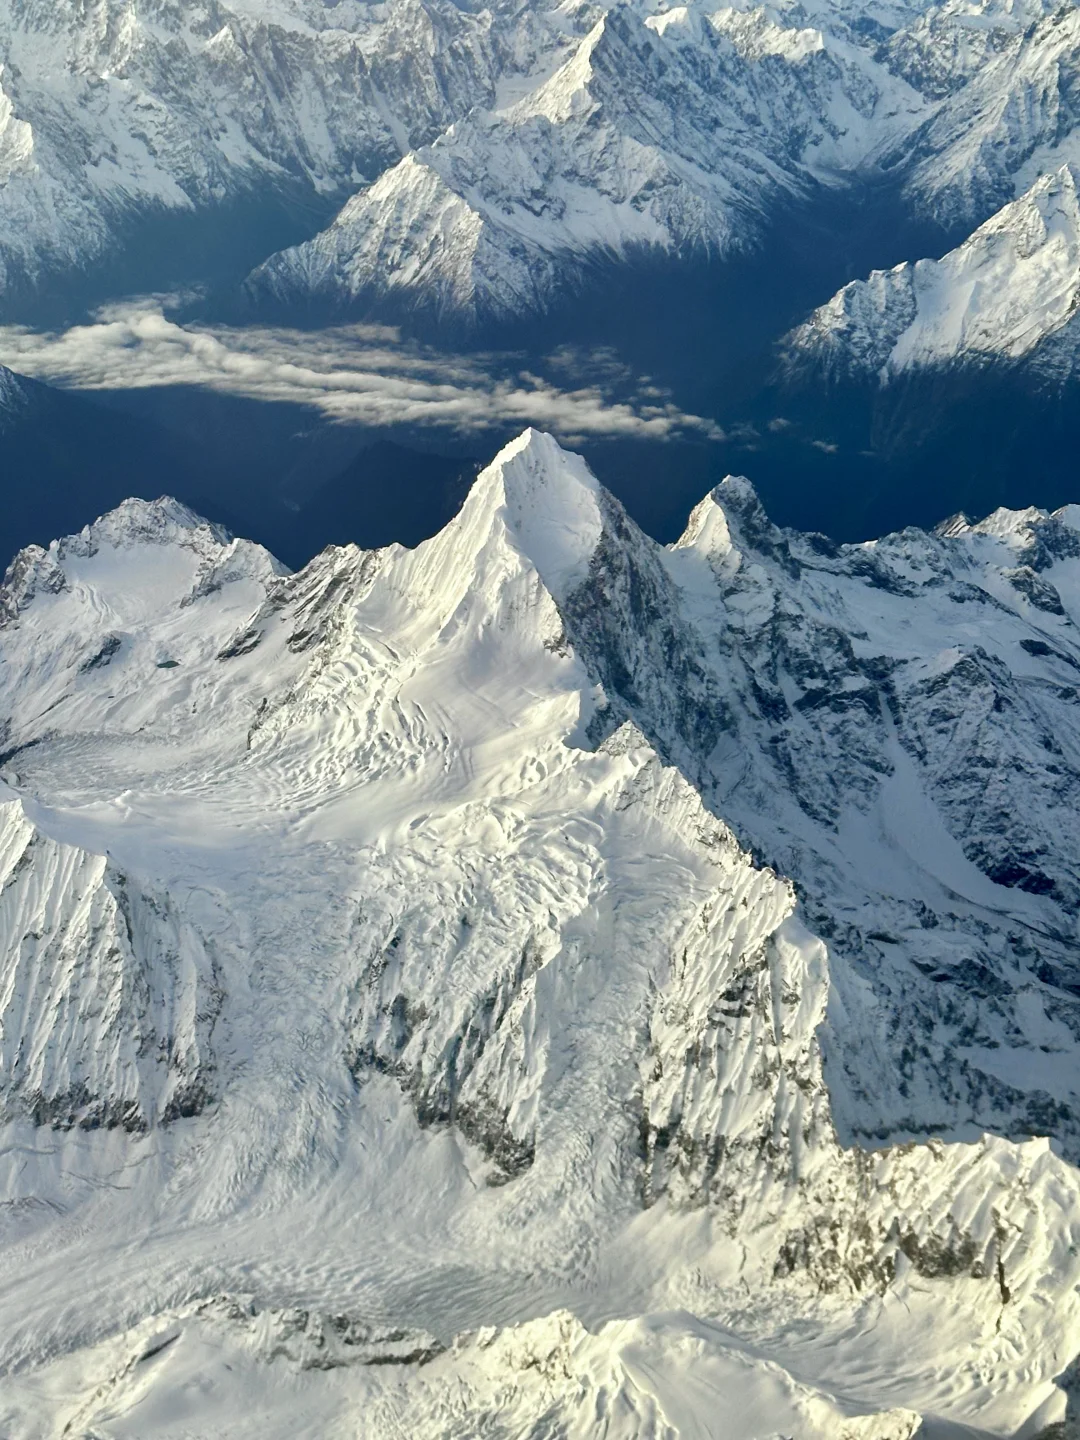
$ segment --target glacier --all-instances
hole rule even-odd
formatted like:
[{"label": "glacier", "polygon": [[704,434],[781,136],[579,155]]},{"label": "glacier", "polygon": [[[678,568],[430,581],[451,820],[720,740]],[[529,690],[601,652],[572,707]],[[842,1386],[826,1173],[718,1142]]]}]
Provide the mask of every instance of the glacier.
[{"label": "glacier", "polygon": [[17,556],[0,591],[0,1117],[0,1429],[14,1437],[323,1434],[810,1437],[876,1440],[1050,1433],[1073,1414],[1080,1315],[1076,810],[1080,515],[1006,511],[852,547],[773,527],[747,481],[728,478],[697,507],[679,543],[648,540],[576,456],[528,430],[483,470],[455,520],[415,550],[330,548],[296,574],[173,501],[129,501],[76,535]]}]

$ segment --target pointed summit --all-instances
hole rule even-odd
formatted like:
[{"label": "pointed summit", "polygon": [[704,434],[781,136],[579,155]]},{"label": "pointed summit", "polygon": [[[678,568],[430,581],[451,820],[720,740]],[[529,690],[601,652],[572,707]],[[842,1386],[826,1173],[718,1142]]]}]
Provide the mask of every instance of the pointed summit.
[{"label": "pointed summit", "polygon": [[600,505],[601,487],[581,457],[563,449],[551,435],[530,427],[502,450],[485,473],[501,488],[508,527],[515,544],[534,566],[547,588],[557,601],[585,577],[604,528]]},{"label": "pointed summit", "polygon": [[737,552],[746,547],[762,549],[772,553],[783,540],[783,535],[770,519],[752,482],[744,476],[727,475],[692,511],[685,530],[672,549],[676,552],[692,551],[709,558],[713,565],[727,560],[737,564]]},{"label": "pointed summit", "polygon": [[413,585],[448,614],[469,595],[476,596],[521,569],[534,572],[557,603],[585,579],[603,530],[601,488],[582,458],[563,449],[551,435],[530,428],[506,445],[477,478],[458,516],[438,535],[418,547],[410,567]]},{"label": "pointed summit", "polygon": [[[1054,337],[1056,344],[1071,324],[1080,300],[1080,200],[1075,169],[1069,163],[1038,179],[1022,196],[1006,205],[940,260],[926,259],[871,273],[866,280],[849,283],[787,338],[786,365],[792,374],[809,366],[831,374],[878,374],[884,382],[900,373],[947,364],[1026,360]],[[1064,346],[1071,357],[1074,342]]]}]

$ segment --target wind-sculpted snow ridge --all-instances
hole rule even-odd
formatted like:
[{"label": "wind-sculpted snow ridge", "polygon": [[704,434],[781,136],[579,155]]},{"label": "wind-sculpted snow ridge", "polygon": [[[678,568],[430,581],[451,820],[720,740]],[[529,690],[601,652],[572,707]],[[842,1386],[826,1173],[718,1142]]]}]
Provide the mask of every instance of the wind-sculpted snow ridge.
[{"label": "wind-sculpted snow ridge", "polygon": [[946,366],[1020,365],[1046,383],[1062,384],[1075,374],[1079,341],[1074,320],[1080,296],[1080,206],[1075,169],[1069,165],[1039,179],[1021,199],[1011,202],[941,260],[906,263],[847,285],[785,340],[785,368],[793,375],[810,370],[830,378],[879,378],[884,384],[902,372]]},{"label": "wind-sculpted snow ridge", "polygon": [[462,320],[515,317],[546,308],[557,295],[579,284],[591,264],[645,250],[698,250],[722,255],[755,245],[776,208],[857,165],[926,109],[918,93],[883,69],[847,39],[777,24],[764,13],[678,7],[653,16],[621,4],[604,13],[562,66],[515,104],[471,113],[429,146],[409,155],[348,203],[331,226],[314,240],[270,258],[248,278],[249,295],[284,302],[385,303]]},{"label": "wind-sculpted snow ridge", "polygon": [[[522,1435],[913,1440],[925,1418],[999,1436],[1061,1420],[1080,1313],[1080,1175],[1049,1141],[1076,1157],[1075,825],[1070,616],[1080,544],[1070,518],[1032,512],[844,549],[772,529],[745,481],[728,481],[698,508],[683,543],[666,551],[643,536],[577,457],[528,431],[483,471],[456,520],[417,550],[331,548],[294,576],[170,502],[131,502],[73,539],[21,555],[8,575],[0,644],[14,882],[0,890],[4,961],[0,1247],[4,1435],[354,1434],[431,1436]],[[97,1106],[27,1113],[28,1037],[37,1073],[83,1085]],[[168,1101],[197,1053],[200,1104]],[[111,1123],[139,1095],[139,1124]]]}]

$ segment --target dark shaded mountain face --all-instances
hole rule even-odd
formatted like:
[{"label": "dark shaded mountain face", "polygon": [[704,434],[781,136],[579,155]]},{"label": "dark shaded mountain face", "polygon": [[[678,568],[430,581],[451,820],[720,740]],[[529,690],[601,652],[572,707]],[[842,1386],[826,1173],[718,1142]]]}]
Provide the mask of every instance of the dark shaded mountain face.
[{"label": "dark shaded mountain face", "polygon": [[762,495],[787,524],[818,528],[841,540],[865,539],[906,524],[931,526],[959,511],[973,516],[1000,505],[1021,509],[1028,502],[1051,508],[1068,503],[1076,492],[1076,458],[1080,444],[1080,386],[1074,381],[1050,392],[1034,377],[1015,366],[990,364],[972,369],[957,365],[901,377],[886,387],[871,380],[828,380],[779,384],[765,390],[755,414],[762,436],[741,466],[756,475]]},{"label": "dark shaded mountain face", "polygon": [[47,543],[59,526],[70,533],[131,494],[159,493],[174,487],[183,494],[197,484],[212,510],[216,476],[208,471],[199,445],[146,420],[114,412],[82,396],[63,392],[20,377],[12,377],[7,405],[0,396],[0,473],[3,477],[4,501],[0,517],[0,542],[6,555],[31,543]]},{"label": "dark shaded mountain face", "polygon": [[327,545],[358,543],[369,549],[397,542],[412,547],[442,528],[457,513],[479,468],[478,463],[411,449],[389,441],[378,441],[365,447],[342,470],[324,482],[297,511],[283,533],[283,544],[276,552],[290,563],[301,564]]},{"label": "dark shaded mountain face", "polygon": [[294,405],[274,405],[185,389],[87,397],[14,376],[9,372],[0,410],[0,471],[5,481],[5,503],[0,516],[0,551],[7,555],[62,531],[75,532],[130,495],[150,498],[167,491],[234,533],[249,534],[297,568],[329,544],[355,543],[370,548],[395,542],[413,545],[441,528],[458,509],[478,466],[472,461],[371,438],[353,427],[332,425]]}]

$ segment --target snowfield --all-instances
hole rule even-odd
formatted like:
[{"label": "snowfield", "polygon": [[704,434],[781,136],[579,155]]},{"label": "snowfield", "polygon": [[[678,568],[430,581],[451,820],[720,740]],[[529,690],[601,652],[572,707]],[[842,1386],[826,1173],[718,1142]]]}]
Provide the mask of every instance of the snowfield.
[{"label": "snowfield", "polygon": [[772,528],[746,481],[728,480],[698,507],[681,542],[667,550],[646,539],[576,457],[529,430],[482,472],[457,519],[416,551],[329,549],[296,575],[170,501],[131,501],[76,536],[18,556],[0,593],[0,1115],[0,1432],[7,1436],[689,1437],[860,1440],[1035,1435],[1065,1418],[1080,1335],[1080,1010],[1076,954],[1080,533],[1074,513],[1013,512],[850,548]]}]

